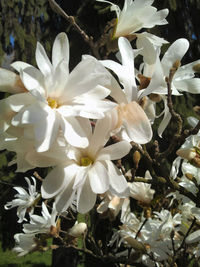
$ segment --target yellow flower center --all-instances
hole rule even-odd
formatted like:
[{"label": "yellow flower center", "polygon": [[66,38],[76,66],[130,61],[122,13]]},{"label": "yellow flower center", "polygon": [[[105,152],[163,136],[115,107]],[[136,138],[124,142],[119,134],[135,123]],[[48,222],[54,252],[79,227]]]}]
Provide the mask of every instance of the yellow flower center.
[{"label": "yellow flower center", "polygon": [[56,109],[58,106],[58,104],[56,100],[50,97],[47,99],[48,104],[52,109]]},{"label": "yellow flower center", "polygon": [[90,158],[86,156],[87,157],[82,157],[80,161],[81,164],[79,165],[83,166],[87,166],[93,163],[93,162]]}]

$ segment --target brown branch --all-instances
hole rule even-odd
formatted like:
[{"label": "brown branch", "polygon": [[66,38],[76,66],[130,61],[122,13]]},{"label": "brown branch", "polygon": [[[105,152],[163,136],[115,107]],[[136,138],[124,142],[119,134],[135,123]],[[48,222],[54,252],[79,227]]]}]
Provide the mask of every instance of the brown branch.
[{"label": "brown branch", "polygon": [[71,16],[67,15],[65,11],[54,1],[56,0],[48,0],[51,7],[53,11],[60,15],[70,23],[74,28],[82,37],[85,42],[89,45],[95,57],[100,58],[98,51],[97,45],[94,43],[93,38],[92,36],[88,36],[85,32],[85,31],[80,28],[80,27],[76,22],[73,16]]}]

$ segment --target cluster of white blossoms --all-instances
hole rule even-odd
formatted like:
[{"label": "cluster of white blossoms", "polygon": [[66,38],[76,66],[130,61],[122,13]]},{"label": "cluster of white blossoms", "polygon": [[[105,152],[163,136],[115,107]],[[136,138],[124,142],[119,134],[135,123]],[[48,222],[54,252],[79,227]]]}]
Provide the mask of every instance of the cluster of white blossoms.
[{"label": "cluster of white blossoms", "polygon": [[[5,209],[17,207],[18,222],[23,223],[23,232],[15,235],[17,246],[13,249],[21,256],[36,250],[47,250],[43,241],[49,237],[60,238],[60,221],[68,215],[69,209],[82,214],[87,213],[95,207],[99,216],[108,218],[112,221],[120,217],[121,224],[111,239],[110,246],[117,242],[117,246],[122,245],[125,249],[132,248],[131,256],[137,263],[141,262],[147,266],[162,266],[163,262],[172,260],[177,254],[191,245],[190,250],[196,258],[200,258],[200,207],[193,200],[199,196],[200,174],[200,133],[189,136],[178,151],[169,176],[177,185],[188,192],[185,196],[177,190],[168,190],[156,192],[154,179],[155,173],[149,166],[143,171],[145,177],[139,177],[136,182],[133,170],[124,168],[122,158],[134,152],[136,146],[139,151],[143,151],[142,145],[149,143],[152,139],[154,122],[158,117],[163,116],[156,133],[161,137],[172,116],[167,98],[169,73],[173,70],[173,78],[170,85],[172,95],[179,97],[185,92],[200,95],[200,79],[195,76],[195,69],[200,65],[200,60],[181,66],[181,61],[189,47],[189,42],[183,38],[176,40],[167,50],[162,57],[161,46],[169,42],[142,29],[167,24],[168,9],[158,10],[152,6],[154,0],[125,0],[123,9],[107,1],[97,0],[111,5],[111,10],[115,11],[117,15],[111,38],[117,40],[119,51],[116,55],[116,61],[108,59],[98,60],[90,55],[83,55],[79,64],[69,73],[69,43],[67,35],[63,32],[58,34],[53,44],[51,61],[48,57],[42,45],[38,41],[35,55],[38,68],[18,60],[10,65],[16,72],[0,68],[0,90],[11,94],[0,102],[0,148],[15,152],[16,156],[12,163],[17,165],[16,172],[25,172],[36,167],[51,167],[47,175],[42,181],[41,187],[36,186],[36,179],[32,176],[32,183],[27,177],[28,191],[20,187],[13,187],[17,192],[15,199],[5,204]],[[66,233],[69,242],[86,234],[87,226],[85,222],[77,222]],[[165,206],[159,206],[159,198],[154,197],[157,193],[167,200]],[[134,62],[137,56],[143,60],[137,69]],[[157,104],[163,100],[161,114],[157,114]],[[139,206],[135,213],[130,206],[131,201]],[[130,41],[130,36],[136,39],[134,50]],[[139,159],[133,162],[138,166]],[[190,193],[195,197],[189,199]]]}]

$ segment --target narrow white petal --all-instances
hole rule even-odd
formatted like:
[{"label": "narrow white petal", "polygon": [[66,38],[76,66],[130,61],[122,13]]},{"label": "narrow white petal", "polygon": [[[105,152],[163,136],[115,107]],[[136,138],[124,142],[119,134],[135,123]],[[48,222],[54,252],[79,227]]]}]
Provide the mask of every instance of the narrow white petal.
[{"label": "narrow white petal", "polygon": [[73,177],[70,177],[70,179],[68,179],[69,182],[63,191],[56,197],[55,201],[55,205],[57,212],[63,212],[67,210],[70,205],[71,205],[75,195],[75,192],[77,191],[73,190],[73,187],[74,181]]},{"label": "narrow white petal", "polygon": [[120,196],[124,195],[125,198],[128,195],[129,191],[129,189],[128,184],[125,178],[121,173],[117,167],[110,161],[106,161],[106,163],[107,165],[109,178],[111,189],[115,194]]},{"label": "narrow white petal", "polygon": [[53,45],[52,54],[52,62],[54,69],[62,60],[66,61],[67,65],[69,62],[69,43],[67,35],[63,32],[62,32],[57,35]]},{"label": "narrow white petal", "polygon": [[92,209],[96,201],[96,195],[92,190],[90,185],[89,178],[86,178],[85,182],[83,186],[77,190],[77,208],[78,212],[83,213],[83,214],[88,212],[88,211]]},{"label": "narrow white petal", "polygon": [[103,163],[103,162],[98,161],[93,164],[93,165],[90,169],[88,173],[89,178],[90,182],[90,186],[91,186],[93,192],[97,194],[101,194],[106,192],[109,188],[109,179],[108,172]]},{"label": "narrow white petal", "polygon": [[37,44],[36,51],[36,60],[38,68],[40,69],[44,76],[50,75],[52,71],[52,66],[50,61],[48,57],[47,56],[47,55],[43,46],[38,42]]},{"label": "narrow white petal", "polygon": [[126,141],[122,141],[117,143],[106,147],[101,150],[97,157],[97,160],[116,160],[122,158],[130,152],[131,146],[129,142]]}]

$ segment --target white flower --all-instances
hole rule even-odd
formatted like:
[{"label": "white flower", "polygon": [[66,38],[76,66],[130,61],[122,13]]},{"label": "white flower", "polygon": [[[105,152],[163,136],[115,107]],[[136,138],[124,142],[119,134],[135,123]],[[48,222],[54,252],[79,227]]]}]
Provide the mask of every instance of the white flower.
[{"label": "white flower", "polygon": [[[68,66],[69,62],[69,46],[68,39],[65,33],[60,33],[57,36],[53,45],[52,56],[52,63],[50,62],[42,45],[37,42],[36,55],[36,60],[39,70],[36,68],[24,62],[15,62],[11,65],[20,73],[20,77],[24,85],[29,93],[14,95],[12,96],[14,100],[10,105],[10,109],[17,113],[12,119],[12,125],[18,127],[25,127],[32,124],[34,131],[35,145],[37,152],[43,152],[49,149],[55,141],[60,131],[62,131],[67,141],[72,145],[79,147],[86,147],[88,143],[84,130],[76,116],[87,118],[91,118],[95,119],[103,117],[105,112],[116,105],[110,101],[103,100],[108,96],[110,91],[100,85],[109,79],[103,67],[95,58],[91,57],[81,61],[70,74]],[[21,95],[21,104],[19,98]]]},{"label": "white flower", "polygon": [[136,84],[135,77],[134,58],[132,48],[130,44],[126,38],[120,37],[118,41],[119,48],[122,60],[122,65],[118,63],[111,60],[102,60],[101,63],[106,67],[110,69],[116,73],[118,77],[120,82],[123,86],[123,91],[115,79],[112,77],[111,83],[111,87],[107,86],[111,91],[110,95],[117,101],[118,105],[113,111],[112,109],[111,115],[116,124],[115,123],[115,128],[121,129],[122,138],[128,141],[133,141],[137,143],[142,144],[146,143],[150,141],[152,137],[152,132],[151,125],[144,111],[141,106],[137,103],[140,100],[138,96],[139,92]]},{"label": "white flower", "polygon": [[130,193],[130,197],[134,198],[135,199],[144,203],[150,203],[153,198],[153,196],[155,192],[155,190],[151,189],[151,184],[146,183],[142,182],[132,182],[134,183],[129,183]]},{"label": "white flower", "polygon": [[57,217],[56,219],[58,213],[57,212],[54,205],[53,206],[51,214],[49,212],[46,206],[43,201],[42,206],[42,216],[36,215],[34,214],[30,215],[30,219],[31,219],[29,224],[23,224],[23,229],[24,233],[29,234],[35,233],[33,234],[40,233],[47,233],[49,234],[51,230],[51,226],[56,227],[57,219]]},{"label": "white flower", "polygon": [[32,185],[30,181],[26,176],[25,179],[28,185],[28,193],[25,189],[21,187],[14,187],[14,189],[19,193],[15,195],[15,198],[17,199],[11,200],[13,201],[7,203],[4,207],[6,208],[4,209],[10,209],[15,207],[19,207],[17,209],[17,215],[19,219],[18,222],[20,223],[24,220],[26,220],[25,216],[28,211],[30,215],[33,213],[35,203],[40,196],[40,195],[36,190],[36,181],[34,177],[31,177],[33,182],[33,184]]},{"label": "white flower", "polygon": [[102,0],[96,0],[100,2],[105,2],[111,4],[111,10],[116,12],[117,16],[117,23],[116,28],[114,34],[114,38],[116,38],[122,36],[126,36],[134,34],[143,28],[151,28],[155,26],[156,25],[162,25],[167,24],[166,17],[168,14],[168,9],[164,9],[157,12],[156,8],[151,6],[153,2],[153,0],[152,1],[146,0],[141,1],[139,0],[131,1],[133,0],[126,0],[124,1],[124,5],[122,10],[120,10],[119,6],[116,5],[108,1]]},{"label": "white flower", "polygon": [[169,76],[170,69],[175,65],[178,67],[173,77],[171,86],[173,95],[181,95],[181,92],[187,92],[195,94],[200,94],[200,79],[195,77],[195,73],[194,66],[199,64],[199,60],[190,63],[179,67],[178,66],[189,47],[189,42],[183,38],[179,38],[168,48],[161,61],[159,57],[160,55],[160,51],[158,48],[155,53],[147,53],[143,54],[144,58],[143,71],[143,76],[150,78],[150,82],[147,88],[140,90],[139,98],[142,98],[152,93],[157,94],[161,94],[165,105],[164,110],[164,117],[158,129],[158,133],[161,137],[163,132],[167,126],[171,118],[171,114],[170,113],[167,105],[167,101],[165,96],[163,96],[167,94],[167,86],[165,78]]},{"label": "white flower", "polygon": [[124,202],[125,198],[121,198],[115,195],[114,195],[109,191],[108,191],[100,198],[103,198],[101,202],[97,208],[97,212],[101,214],[106,213],[108,213],[108,215],[110,219],[111,220],[115,219],[118,214],[120,211]]},{"label": "white flower", "polygon": [[68,145],[62,135],[58,136],[56,140],[53,144],[48,151],[42,152],[37,152],[35,148],[34,141],[32,138],[33,134],[33,128],[31,127],[26,128],[22,128],[11,126],[10,125],[9,129],[0,136],[0,150],[5,149],[16,152],[16,159],[9,163],[10,165],[17,164],[17,172],[24,172],[30,169],[37,167],[50,167],[58,165],[64,161],[67,154],[67,149]]},{"label": "white flower", "polygon": [[111,121],[109,117],[104,117],[106,118],[97,121],[93,134],[92,133],[91,125],[89,121],[85,128],[87,132],[89,142],[89,146],[84,149],[80,149],[73,147],[69,150],[69,156],[70,160],[66,159],[66,163],[53,169],[46,177],[42,185],[41,190],[43,198],[49,198],[56,197],[55,201],[58,212],[65,211],[70,205],[76,193],[77,195],[77,210],[81,213],[86,213],[94,206],[97,194],[102,194],[109,190],[116,195],[124,197],[128,195],[128,185],[125,178],[118,169],[111,161],[124,157],[131,149],[131,145],[127,141],[122,141],[115,144],[104,147],[109,138]]},{"label": "white flower", "polygon": [[23,256],[30,252],[34,251],[37,247],[37,237],[36,239],[35,234],[31,234],[17,233],[19,234],[15,234],[14,236],[16,244],[16,245],[13,250],[14,252],[18,253],[18,256]]}]

